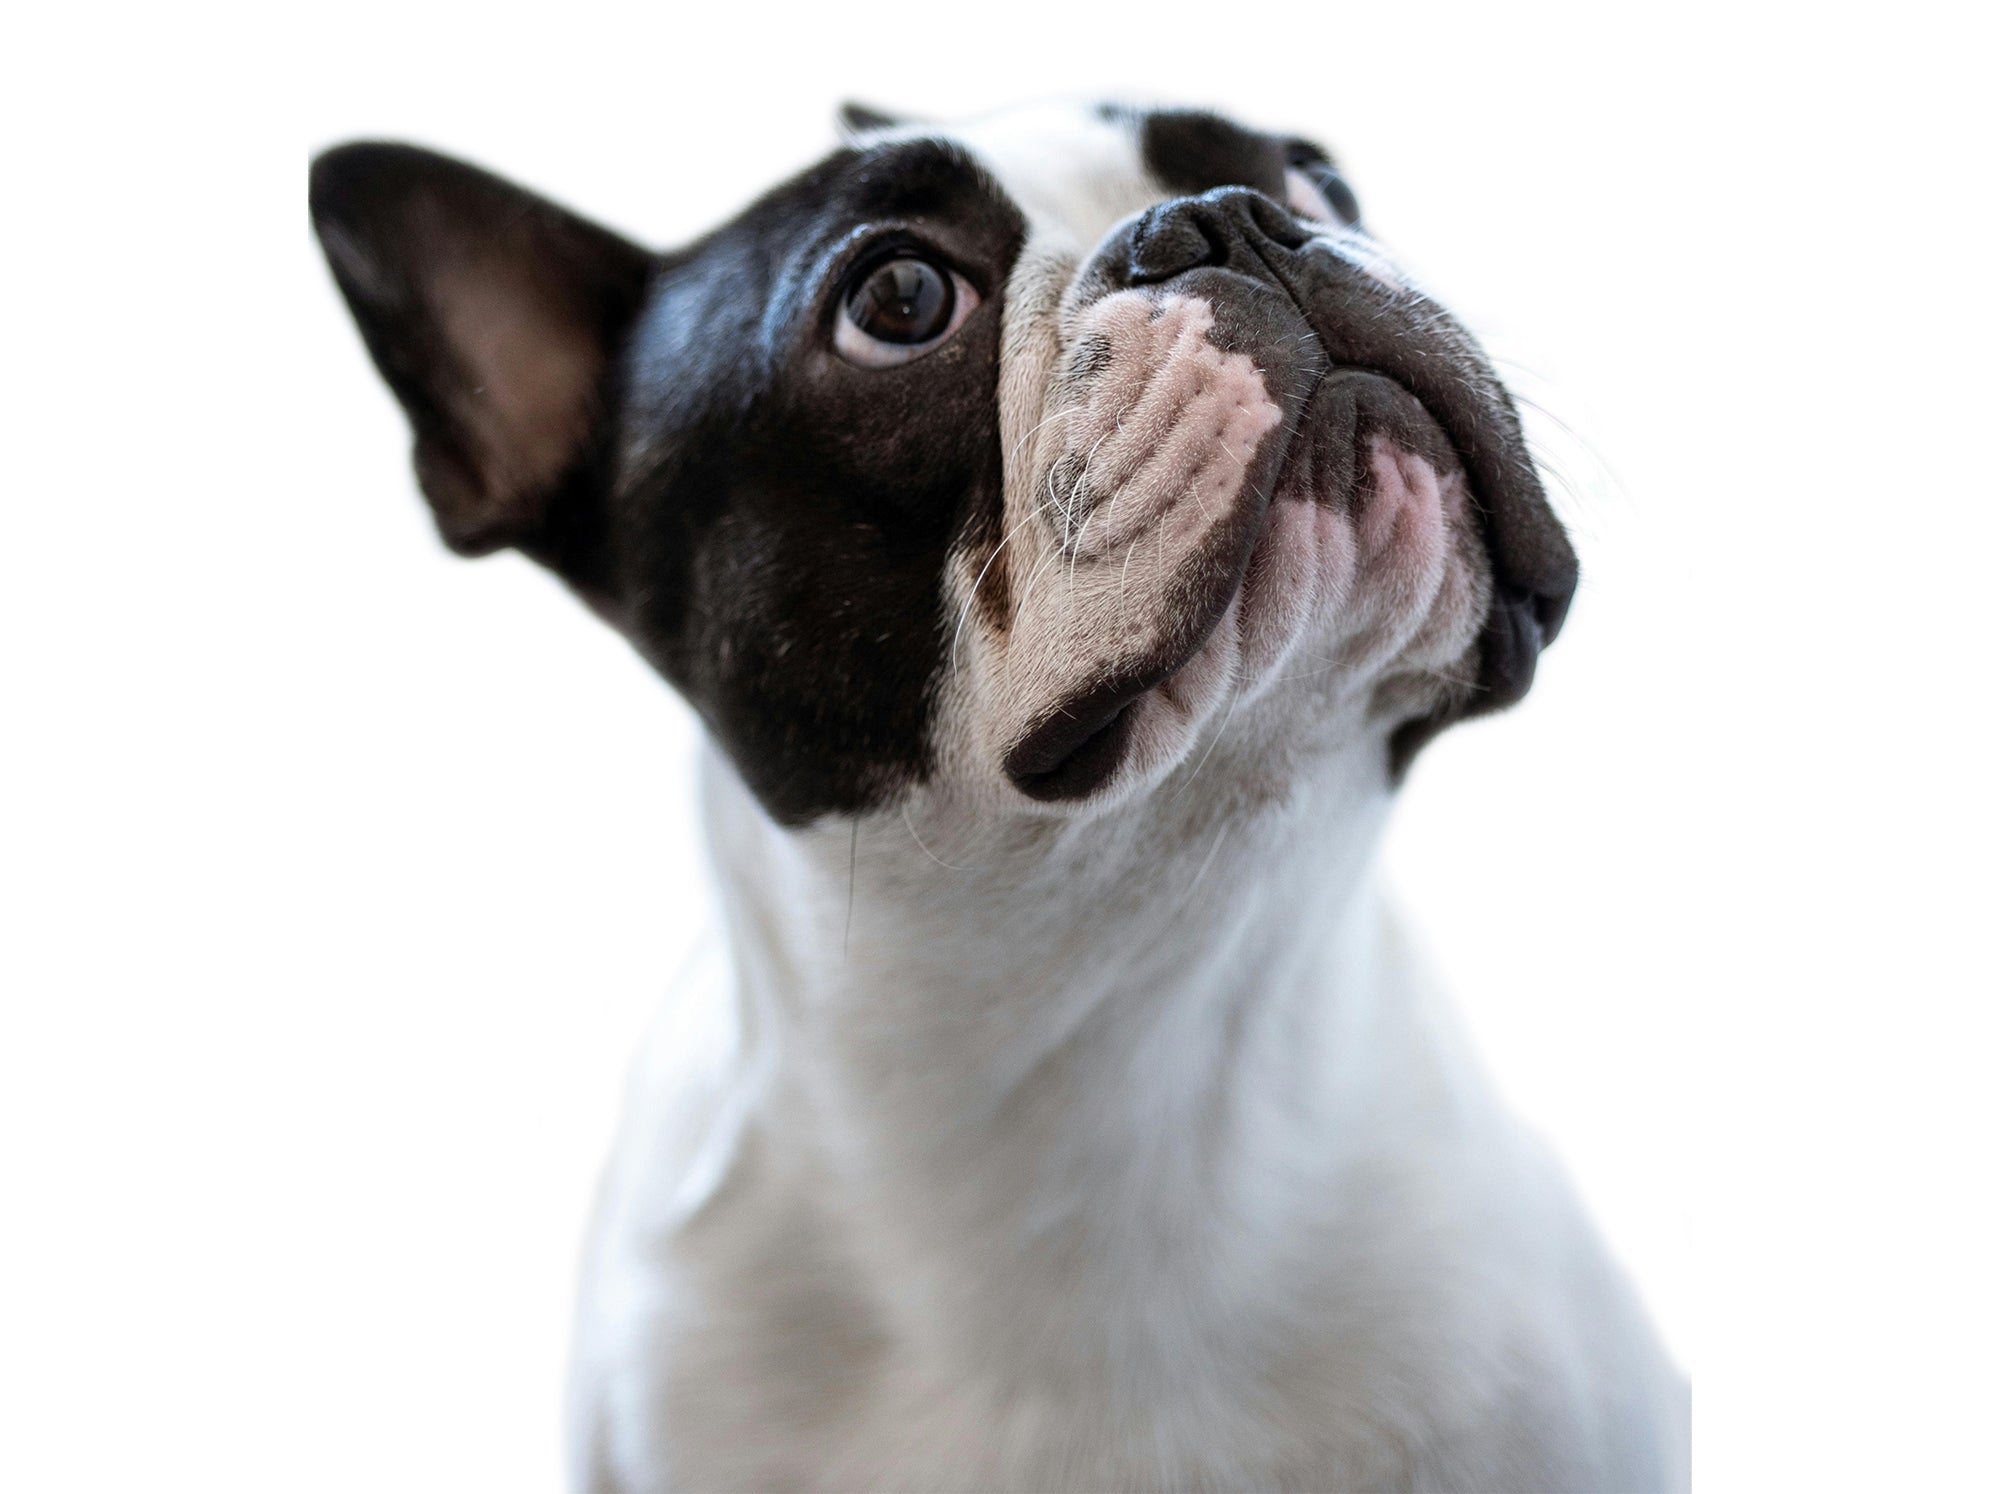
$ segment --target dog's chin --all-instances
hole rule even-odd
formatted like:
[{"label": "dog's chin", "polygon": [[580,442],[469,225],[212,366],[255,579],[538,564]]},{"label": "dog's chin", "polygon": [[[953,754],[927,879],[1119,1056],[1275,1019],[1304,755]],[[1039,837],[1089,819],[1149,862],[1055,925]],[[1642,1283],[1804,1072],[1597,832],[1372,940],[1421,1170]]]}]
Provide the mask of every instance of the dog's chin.
[{"label": "dog's chin", "polygon": [[1262,514],[1241,568],[1195,604],[1207,611],[1185,645],[1128,676],[1068,698],[1011,749],[1003,766],[1015,789],[1038,803],[1082,810],[1108,807],[1162,784],[1234,730],[1277,728],[1325,742],[1329,724],[1356,737],[1386,739],[1399,723],[1439,708],[1473,678],[1479,632],[1491,595],[1490,571],[1463,465],[1439,425],[1413,395],[1383,376],[1344,370],[1322,381],[1266,495],[1244,495]]}]

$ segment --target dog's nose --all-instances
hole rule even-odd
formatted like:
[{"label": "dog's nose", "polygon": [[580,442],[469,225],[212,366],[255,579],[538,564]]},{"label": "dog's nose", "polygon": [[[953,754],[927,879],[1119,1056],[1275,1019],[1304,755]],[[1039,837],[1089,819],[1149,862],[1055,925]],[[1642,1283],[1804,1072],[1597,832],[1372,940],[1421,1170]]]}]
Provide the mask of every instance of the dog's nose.
[{"label": "dog's nose", "polygon": [[1124,265],[1127,286],[1158,284],[1201,267],[1234,268],[1254,273],[1265,269],[1267,256],[1278,250],[1296,250],[1311,237],[1287,209],[1263,194],[1245,187],[1225,187],[1159,204],[1145,212],[1132,228]]}]

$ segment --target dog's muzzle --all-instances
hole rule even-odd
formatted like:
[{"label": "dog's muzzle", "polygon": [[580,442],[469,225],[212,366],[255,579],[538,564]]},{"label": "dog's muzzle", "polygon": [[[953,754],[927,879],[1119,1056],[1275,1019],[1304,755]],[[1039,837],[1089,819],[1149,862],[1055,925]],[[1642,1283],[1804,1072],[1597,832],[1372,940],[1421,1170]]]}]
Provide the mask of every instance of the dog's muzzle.
[{"label": "dog's muzzle", "polygon": [[[1392,742],[1392,770],[1398,774],[1419,747],[1453,720],[1503,708],[1528,692],[1539,653],[1561,628],[1577,582],[1577,560],[1535,474],[1514,405],[1470,334],[1445,309],[1389,271],[1365,234],[1308,223],[1257,191],[1232,186],[1160,204],[1113,232],[1099,247],[1066,297],[1069,317],[1081,323],[1094,303],[1122,292],[1199,299],[1214,310],[1207,337],[1226,354],[1243,353],[1254,363],[1283,416],[1250,459],[1238,517],[1218,539],[1198,590],[1181,589],[1172,642],[1062,704],[1010,755],[1009,776],[1038,797],[1049,796],[1041,780],[1083,748],[1105,742],[1125,708],[1179,667],[1206,638],[1239,589],[1266,504],[1309,487],[1316,502],[1348,502],[1362,481],[1357,454],[1375,431],[1465,471],[1492,568],[1492,602],[1481,636],[1477,686],[1430,716],[1403,724]],[[1070,378],[1092,377],[1092,349],[1072,348]]]}]

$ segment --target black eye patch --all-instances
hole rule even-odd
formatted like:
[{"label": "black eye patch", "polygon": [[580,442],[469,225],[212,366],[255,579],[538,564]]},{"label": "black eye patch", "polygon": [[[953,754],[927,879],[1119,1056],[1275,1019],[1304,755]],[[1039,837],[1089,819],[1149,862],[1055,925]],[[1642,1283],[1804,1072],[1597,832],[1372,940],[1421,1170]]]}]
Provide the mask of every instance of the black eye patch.
[{"label": "black eye patch", "polygon": [[1200,111],[1160,110],[1139,115],[1139,144],[1146,168],[1162,184],[1179,194],[1196,195],[1219,187],[1247,186],[1283,202],[1285,195],[1284,172],[1288,164],[1285,148],[1273,137],[1256,132],[1214,114]]},{"label": "black eye patch", "polygon": [[1361,209],[1354,191],[1341,171],[1316,148],[1303,142],[1295,142],[1287,151],[1290,165],[1306,177],[1325,199],[1339,221],[1347,227],[1359,227],[1361,222]]},{"label": "black eye patch", "polygon": [[[1002,290],[1026,234],[1022,213],[960,149],[942,141],[904,141],[865,152],[846,150],[772,193],[664,269],[628,356],[620,422],[628,460],[613,509],[628,634],[699,710],[751,789],[781,823],[868,809],[929,772],[932,699],[945,654],[943,576],[953,548],[999,523],[1001,472],[996,393]],[[827,326],[853,309],[886,338],[922,343],[954,305],[951,274],[962,274],[980,299],[956,332],[919,360],[894,367],[858,367],[835,351]]]}]

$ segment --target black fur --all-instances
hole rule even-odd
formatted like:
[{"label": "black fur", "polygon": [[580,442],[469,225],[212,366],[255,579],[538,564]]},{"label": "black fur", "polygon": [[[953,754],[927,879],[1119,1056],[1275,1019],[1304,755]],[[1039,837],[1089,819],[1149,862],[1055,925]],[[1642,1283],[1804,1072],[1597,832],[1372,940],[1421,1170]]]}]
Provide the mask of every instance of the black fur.
[{"label": "black fur", "polygon": [[[1015,747],[1008,762],[1018,787],[1040,798],[1074,798],[1093,792],[1118,766],[1116,723],[1131,700],[1174,670],[1199,647],[1236,592],[1269,494],[1294,480],[1296,464],[1311,461],[1321,470],[1315,489],[1346,495],[1360,478],[1349,455],[1364,436],[1381,429],[1439,462],[1462,461],[1480,511],[1493,567],[1494,599],[1482,640],[1477,687],[1443,711],[1402,726],[1391,741],[1391,775],[1400,776],[1418,749],[1452,721],[1513,705],[1528,691],[1539,652],[1558,632],[1577,583],[1577,561],[1539,486],[1511,401],[1470,336],[1441,307],[1418,294],[1394,294],[1349,261],[1315,246],[1296,218],[1261,191],[1234,185],[1160,203],[1106,241],[1078,278],[1081,300],[1137,285],[1169,288],[1208,300],[1216,317],[1210,337],[1226,350],[1248,354],[1265,375],[1284,418],[1253,457],[1239,542],[1203,556],[1204,585],[1180,584],[1176,629],[1157,654],[1065,701]],[[1234,136],[1205,132],[1195,133],[1211,161]],[[1326,480],[1340,461],[1347,464],[1345,480]],[[1171,116],[1182,125],[1208,116]],[[1087,772],[1065,755],[1087,759]]]},{"label": "black fur", "polygon": [[1213,113],[1191,110],[1140,111],[1106,105],[1106,117],[1122,120],[1138,130],[1142,157],[1149,172],[1166,187],[1189,196],[1224,186],[1246,186],[1282,202],[1287,196],[1284,179],[1287,166],[1301,170],[1323,194],[1337,217],[1350,227],[1360,224],[1360,209],[1356,196],[1327,151],[1313,142],[1296,137],[1282,139],[1248,129]]},{"label": "black fur", "polygon": [[[420,469],[466,444],[448,399],[434,391],[459,360],[423,295],[372,296],[357,265],[385,266],[396,285],[422,285],[464,222],[522,260],[522,280],[549,303],[605,308],[590,324],[606,352],[589,425],[560,481],[526,501],[493,509],[466,550],[515,543],[562,574],[688,696],[770,812],[787,824],[868,807],[928,770],[930,699],[945,647],[941,577],[949,545],[987,533],[999,518],[1000,470],[995,386],[1002,292],[1025,231],[1018,209],[952,146],[923,141],[838,154],[771,192],[723,229],[669,257],[628,259],[621,242],[462,164],[399,147],[351,148],[322,157],[314,172],[314,219],[372,352],[417,429]],[[961,332],[935,353],[897,369],[858,369],[832,352],[831,325],[849,270],[893,243],[920,249],[959,270],[983,298]],[[616,262],[618,295],[599,296],[600,261]],[[429,476],[424,484],[446,525],[446,508]]]},{"label": "black fur", "polygon": [[[314,162],[308,203],[330,266],[380,372],[405,408],[414,430],[416,471],[445,541],[460,554],[476,555],[514,544],[569,572],[564,556],[578,546],[569,488],[587,484],[617,351],[644,298],[653,258],[621,238],[477,168],[424,150],[398,144],[360,143],[327,152]],[[553,460],[537,464],[509,445],[509,421],[496,396],[507,372],[476,351],[450,322],[452,311],[489,311],[502,302],[521,345],[511,363],[520,364],[555,346],[565,353],[566,378],[536,383],[553,408],[569,406],[575,441],[549,440]]]},{"label": "black fur", "polygon": [[1163,185],[1186,196],[1225,186],[1246,186],[1282,202],[1285,196],[1284,172],[1289,163],[1285,143],[1212,113],[1189,110],[1154,110],[1137,115],[1141,155],[1148,171]]},{"label": "black fur", "polygon": [[[946,642],[941,578],[949,548],[998,524],[1001,481],[996,385],[1002,292],[1025,231],[1018,209],[955,148],[919,141],[865,153],[843,152],[768,196],[664,272],[631,350],[625,424],[628,455],[614,502],[631,628],[640,647],[698,706],[770,812],[787,823],[868,807],[928,770],[930,698]],[[962,330],[936,352],[895,369],[858,369],[832,351],[830,328],[850,272],[893,243],[923,249],[960,271],[983,299]]]},{"label": "black fur", "polygon": [[[1494,602],[1483,637],[1480,676],[1475,694],[1447,712],[1405,724],[1391,742],[1391,772],[1399,778],[1419,749],[1452,721],[1505,708],[1527,694],[1540,650],[1559,632],[1578,580],[1576,559],[1544,496],[1526,451],[1515,407],[1468,333],[1431,302],[1416,318],[1385,304],[1378,288],[1358,283],[1332,290],[1316,284],[1286,252],[1287,215],[1260,212],[1261,237],[1280,251],[1264,257],[1270,271],[1303,306],[1332,361],[1381,373],[1409,389],[1447,430],[1469,470],[1495,565]],[[1202,111],[1112,111],[1136,126],[1147,167],[1165,186],[1192,195],[1238,185],[1282,202],[1284,166],[1305,169],[1341,218],[1358,226],[1360,207],[1325,151],[1308,141],[1267,136]],[[1153,243],[1144,249],[1156,258],[1204,253],[1186,239],[1204,230],[1184,215],[1153,226]],[[1162,240],[1175,235],[1184,241],[1169,249]]]},{"label": "black fur", "polygon": [[838,117],[843,128],[854,135],[870,131],[894,128],[904,123],[902,118],[857,101],[845,101],[838,107]]},{"label": "black fur", "polygon": [[[331,265],[378,366],[410,416],[420,481],[448,544],[469,555],[512,544],[553,569],[690,699],[771,815],[789,825],[873,807],[930,770],[932,703],[947,647],[942,575],[952,549],[996,542],[1002,502],[996,379],[1004,287],[1026,234],[1022,213],[967,155],[947,142],[924,140],[836,152],[685,250],[657,256],[473,167],[401,145],[346,146],[315,162],[310,205]],[[1396,767],[1449,720],[1519,699],[1568,604],[1576,565],[1528,464],[1513,408],[1470,339],[1433,302],[1389,293],[1356,268],[1315,250],[1282,202],[1286,166],[1324,154],[1202,113],[1106,110],[1135,130],[1150,170],[1182,196],[1152,209],[1100,246],[1076,288],[1080,296],[1167,283],[1212,300],[1218,344],[1250,354],[1271,378],[1285,418],[1254,458],[1252,488],[1267,497],[1289,462],[1348,463],[1357,436],[1387,422],[1408,442],[1440,429],[1466,466],[1485,517],[1497,584],[1477,696],[1448,715],[1406,725],[1395,742]],[[1117,764],[1123,708],[1198,648],[1240,583],[1262,512],[1255,505],[1176,579],[1163,652],[1098,685],[1022,739],[1005,765],[1023,791],[1053,799],[1089,792]],[[833,322],[853,274],[899,248],[948,264],[982,297],[961,331],[933,353],[896,368],[862,369],[833,351]]]}]

